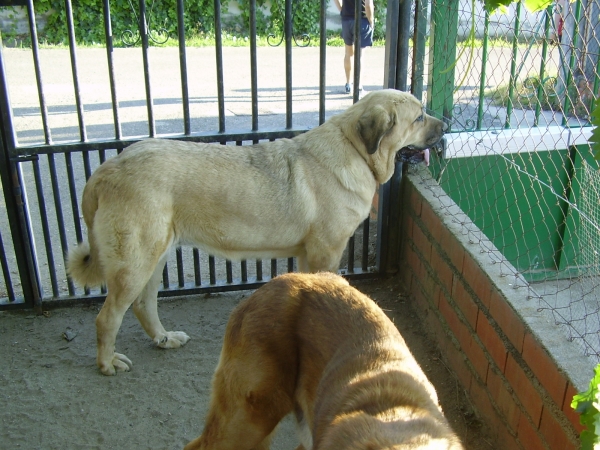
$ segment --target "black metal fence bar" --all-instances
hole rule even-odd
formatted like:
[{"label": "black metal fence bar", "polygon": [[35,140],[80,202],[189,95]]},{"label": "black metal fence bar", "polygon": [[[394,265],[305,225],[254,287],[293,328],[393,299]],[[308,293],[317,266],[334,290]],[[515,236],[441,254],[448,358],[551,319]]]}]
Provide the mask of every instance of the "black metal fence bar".
[{"label": "black metal fence bar", "polygon": [[115,77],[113,54],[113,37],[112,32],[109,0],[103,0],[104,14],[103,16],[105,28],[108,73],[109,77],[112,107],[114,128],[115,132],[115,139],[118,140],[122,139],[122,134],[119,116],[118,101]]},{"label": "black metal fence bar", "polygon": [[256,0],[250,0],[250,57],[251,79],[251,107],[252,127],[252,131],[258,130],[258,84],[257,65],[258,67],[257,58],[257,45]]},{"label": "black metal fence bar", "polygon": [[241,270],[241,279],[242,283],[244,283],[248,282],[248,275],[247,266],[247,262],[246,260],[242,260],[240,264]]},{"label": "black metal fence bar", "polygon": [[[74,152],[94,150],[106,150],[117,149],[120,151],[124,148],[140,140],[139,136],[117,140],[89,140],[85,142],[72,142],[52,144],[29,145],[17,146],[9,149],[12,158],[27,157],[32,155],[51,154],[61,154],[69,152]],[[208,132],[194,132],[189,135],[169,135],[169,137],[177,140],[210,143],[216,142],[223,143],[234,141],[243,143],[243,141],[249,141],[256,143],[262,140],[273,140],[283,138],[291,138],[300,134],[307,130],[299,128],[298,129],[278,130],[234,131],[225,135],[220,133]],[[106,158],[103,156],[101,162],[104,162]]]},{"label": "black metal fence bar", "polygon": [[4,245],[2,238],[2,234],[0,232],[0,265],[2,269],[3,276],[5,287],[7,299],[8,303],[14,303],[16,299],[11,277],[9,266]]},{"label": "black metal fence bar", "polygon": [[362,262],[361,268],[363,272],[368,271],[369,253],[370,229],[370,218],[367,218],[363,223],[363,233]]},{"label": "black metal fence bar", "polygon": [[32,48],[39,100],[40,104],[42,123],[46,144],[50,144],[52,142],[48,118],[48,111],[44,93],[40,63],[39,48],[37,34],[37,29],[33,4],[33,0],[29,0],[27,8],[28,10],[29,26],[32,43]]},{"label": "black metal fence bar", "polygon": [[146,99],[148,116],[149,136],[153,138],[156,134],[156,129],[154,116],[153,99],[150,81],[150,71],[149,52],[148,23],[146,17],[146,7],[145,0],[139,0],[139,8],[140,12],[139,19],[139,30],[142,46],[141,44],[143,60],[144,76],[146,95]]},{"label": "black metal fence bar", "polygon": [[194,278],[195,286],[201,286],[202,282],[201,276],[200,261],[200,254],[198,249],[197,248],[193,248],[193,256],[194,274]]},{"label": "black metal fence bar", "polygon": [[226,283],[229,284],[233,283],[233,277],[232,262],[229,260],[227,260],[226,263]]},{"label": "black metal fence bar", "polygon": [[187,72],[187,62],[185,42],[184,13],[184,9],[183,0],[177,0],[177,11],[178,31],[179,49],[180,71],[181,76],[182,98],[184,129],[184,134],[189,135],[191,132],[191,120],[189,106],[189,94]]},{"label": "black metal fence bar", "polygon": [[285,32],[285,50],[286,72],[286,129],[292,129],[292,47],[292,32],[293,34],[292,25],[292,0],[285,0],[284,26]]},{"label": "black metal fence bar", "polygon": [[352,236],[349,240],[347,249],[348,257],[348,272],[350,273],[354,273],[354,269],[355,249],[355,236]]},{"label": "black metal fence bar", "polygon": [[319,126],[325,122],[325,115],[326,111],[325,106],[326,78],[326,59],[327,37],[327,30],[326,26],[327,18],[327,0],[320,0],[320,52],[319,56],[320,60],[319,81]]},{"label": "black metal fence bar", "polygon": [[219,133],[225,133],[225,113],[224,90],[224,74],[223,65],[222,42],[221,10],[220,0],[214,0],[215,26],[215,54],[216,60],[217,82],[218,111],[219,121]]},{"label": "black metal fence bar", "polygon": [[56,267],[54,257],[54,252],[52,248],[52,238],[49,227],[49,222],[47,212],[39,161],[38,159],[33,159],[33,169],[35,180],[37,195],[37,199],[39,207],[42,229],[44,240],[47,261],[53,297],[59,297],[59,290],[56,271]]},{"label": "black metal fence bar", "polygon": [[182,248],[181,247],[177,247],[176,252],[177,268],[178,280],[178,284],[180,288],[184,287],[185,285],[184,267],[183,256]]},{"label": "black metal fence bar", "polygon": [[[66,256],[68,249],[68,239],[66,235],[65,223],[63,211],[62,201],[60,193],[60,187],[58,182],[59,178],[55,159],[53,153],[48,156],[48,164],[50,172],[50,176],[54,201],[55,210],[61,247],[64,256],[63,261],[66,266]],[[69,278],[68,283],[69,295],[75,295],[75,288],[73,283]]]},{"label": "black metal fence bar", "polygon": [[69,46],[72,72],[77,114],[79,126],[80,140],[83,141],[87,140],[87,135],[85,126],[83,106],[81,99],[81,93],[79,83],[79,77],[77,67],[76,42],[73,18],[73,14],[71,0],[65,0],[65,4],[69,42]]}]

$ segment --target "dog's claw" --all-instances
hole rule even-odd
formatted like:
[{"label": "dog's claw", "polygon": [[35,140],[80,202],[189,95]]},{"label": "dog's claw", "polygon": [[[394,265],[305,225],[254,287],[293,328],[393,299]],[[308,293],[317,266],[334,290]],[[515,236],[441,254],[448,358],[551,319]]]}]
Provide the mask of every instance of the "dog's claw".
[{"label": "dog's claw", "polygon": [[161,337],[157,337],[155,340],[158,346],[161,348],[169,349],[170,348],[178,348],[184,345],[189,341],[190,337],[186,333],[179,331],[174,331],[172,332],[168,332]]},{"label": "dog's claw", "polygon": [[100,369],[103,374],[109,376],[116,375],[117,372],[126,372],[130,370],[133,366],[132,362],[128,357],[123,354],[118,353],[114,353],[111,364],[100,366]]}]

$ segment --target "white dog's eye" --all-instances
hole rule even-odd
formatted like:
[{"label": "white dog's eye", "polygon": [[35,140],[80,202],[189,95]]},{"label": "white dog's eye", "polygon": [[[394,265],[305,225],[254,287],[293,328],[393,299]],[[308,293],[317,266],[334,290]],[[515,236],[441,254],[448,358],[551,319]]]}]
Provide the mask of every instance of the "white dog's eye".
[{"label": "white dog's eye", "polygon": [[424,120],[424,114],[422,114],[414,121],[416,122],[420,122]]}]

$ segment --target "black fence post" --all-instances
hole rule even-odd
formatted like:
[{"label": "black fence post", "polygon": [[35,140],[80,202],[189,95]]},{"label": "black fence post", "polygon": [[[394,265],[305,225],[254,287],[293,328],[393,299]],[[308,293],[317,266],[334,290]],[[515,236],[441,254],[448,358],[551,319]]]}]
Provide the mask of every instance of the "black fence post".
[{"label": "black fence post", "polygon": [[2,49],[2,43],[0,38],[0,180],[4,194],[7,213],[24,299],[26,306],[41,310],[41,302],[40,279],[35,256],[35,248],[33,242],[32,234],[29,224],[27,204],[18,163],[11,159],[11,149],[16,145],[16,138],[14,132],[12,112],[10,105],[7,80]]},{"label": "black fence post", "polygon": [[[404,91],[408,91],[409,68],[408,61],[411,18],[411,0],[388,0],[388,10],[386,26],[386,43],[384,84],[386,88],[390,88]],[[378,269],[381,273],[395,273],[399,270],[400,235],[400,187],[403,169],[403,163],[397,160],[395,164],[395,170],[391,180],[379,187],[379,198],[380,206],[378,216],[378,247],[377,251],[378,259],[377,263]]]}]

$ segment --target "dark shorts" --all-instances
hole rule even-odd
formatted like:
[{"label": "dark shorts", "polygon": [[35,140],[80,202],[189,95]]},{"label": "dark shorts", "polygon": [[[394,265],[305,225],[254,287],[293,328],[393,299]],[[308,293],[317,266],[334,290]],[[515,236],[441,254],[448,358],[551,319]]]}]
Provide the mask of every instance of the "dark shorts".
[{"label": "dark shorts", "polygon": [[[366,18],[362,17],[360,28],[361,34],[361,48],[372,46],[373,42],[373,29]],[[350,19],[342,18],[342,36],[345,44],[350,46],[354,44],[354,19]]]}]

